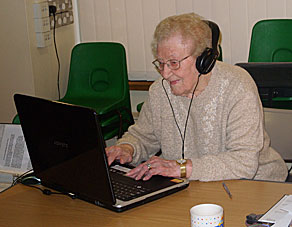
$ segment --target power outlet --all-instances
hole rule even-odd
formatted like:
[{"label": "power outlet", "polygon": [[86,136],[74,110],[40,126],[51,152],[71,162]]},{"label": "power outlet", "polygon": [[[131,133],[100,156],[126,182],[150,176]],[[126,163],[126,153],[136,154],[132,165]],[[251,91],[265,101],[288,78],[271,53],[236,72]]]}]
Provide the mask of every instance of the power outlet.
[{"label": "power outlet", "polygon": [[50,15],[50,29],[53,30],[54,26],[55,22],[56,23],[55,28],[58,28],[65,25],[72,24],[74,21],[73,13],[72,9],[73,7],[72,0],[48,0],[48,4],[51,6],[56,6],[55,21],[53,17],[53,16]]},{"label": "power outlet", "polygon": [[62,25],[64,25],[62,26],[72,24],[74,22],[73,13],[72,11],[68,11],[63,13],[62,14],[62,23],[63,21]]},{"label": "power outlet", "polygon": [[61,27],[63,25],[62,14],[58,13],[60,14],[56,14],[56,28]]}]

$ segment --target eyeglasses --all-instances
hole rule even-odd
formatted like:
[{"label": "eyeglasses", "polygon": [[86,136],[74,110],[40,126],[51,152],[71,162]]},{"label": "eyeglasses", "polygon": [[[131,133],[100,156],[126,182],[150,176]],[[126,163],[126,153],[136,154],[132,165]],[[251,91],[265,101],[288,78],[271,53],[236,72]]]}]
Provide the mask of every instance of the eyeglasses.
[{"label": "eyeglasses", "polygon": [[164,70],[164,66],[165,64],[167,65],[169,69],[174,70],[176,70],[180,68],[180,63],[192,55],[189,55],[180,60],[172,59],[169,60],[165,62],[162,62],[157,59],[152,62],[156,68],[157,70],[162,71]]}]

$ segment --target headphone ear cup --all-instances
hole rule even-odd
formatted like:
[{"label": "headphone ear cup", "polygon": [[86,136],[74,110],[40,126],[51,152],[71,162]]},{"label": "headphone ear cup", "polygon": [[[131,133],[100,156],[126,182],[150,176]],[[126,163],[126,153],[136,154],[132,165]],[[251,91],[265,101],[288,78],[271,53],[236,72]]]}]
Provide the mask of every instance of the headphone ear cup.
[{"label": "headphone ear cup", "polygon": [[199,73],[202,74],[206,74],[210,72],[213,68],[216,62],[216,60],[219,54],[217,49],[219,38],[220,30],[217,24],[211,21],[205,21],[203,22],[207,23],[211,30],[212,34],[212,48],[206,48],[201,55],[197,57],[196,63],[196,67]]},{"label": "headphone ear cup", "polygon": [[209,48],[206,48],[201,55],[197,57],[196,63],[196,67],[199,73],[202,74],[206,74],[210,72],[213,68],[215,64],[216,60],[216,54],[214,54],[213,49]]}]

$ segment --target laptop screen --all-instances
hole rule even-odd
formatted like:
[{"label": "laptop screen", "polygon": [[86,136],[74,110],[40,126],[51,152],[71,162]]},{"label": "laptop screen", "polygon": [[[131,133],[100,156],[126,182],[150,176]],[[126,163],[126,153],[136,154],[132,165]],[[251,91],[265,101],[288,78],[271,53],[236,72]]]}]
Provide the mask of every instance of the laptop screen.
[{"label": "laptop screen", "polygon": [[99,125],[96,122],[96,113],[90,109],[68,104],[56,105],[56,102],[18,94],[14,96],[16,106],[19,116],[34,171],[36,176],[41,179],[43,185],[57,190],[62,192],[75,194],[86,200],[96,199],[107,204],[115,204],[115,199],[112,194],[112,189],[111,184],[108,179],[109,174],[107,170],[107,161],[104,150],[105,146]]}]

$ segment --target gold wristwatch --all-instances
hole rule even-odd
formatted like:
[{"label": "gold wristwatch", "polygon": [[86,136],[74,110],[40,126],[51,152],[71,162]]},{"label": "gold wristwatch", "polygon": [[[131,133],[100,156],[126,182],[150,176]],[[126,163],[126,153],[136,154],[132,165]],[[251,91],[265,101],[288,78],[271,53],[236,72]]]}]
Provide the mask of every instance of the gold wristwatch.
[{"label": "gold wristwatch", "polygon": [[183,178],[186,178],[186,166],[187,160],[185,159],[180,159],[175,161],[180,165],[181,176],[179,177]]}]

